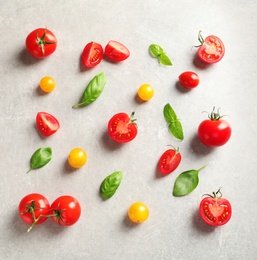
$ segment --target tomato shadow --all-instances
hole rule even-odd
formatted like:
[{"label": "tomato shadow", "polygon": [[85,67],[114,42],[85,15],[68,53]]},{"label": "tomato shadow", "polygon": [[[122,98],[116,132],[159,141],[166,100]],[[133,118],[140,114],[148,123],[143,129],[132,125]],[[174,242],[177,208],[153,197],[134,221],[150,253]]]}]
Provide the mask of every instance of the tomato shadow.
[{"label": "tomato shadow", "polygon": [[187,93],[193,90],[191,89],[189,89],[182,86],[179,82],[178,80],[175,85],[175,87],[178,91],[179,92],[183,94]]},{"label": "tomato shadow", "polygon": [[199,56],[198,58],[197,51],[193,58],[192,62],[193,64],[197,69],[204,70],[211,68],[211,65],[213,64],[210,64],[206,63],[199,59]]},{"label": "tomato shadow", "polygon": [[25,47],[24,48],[20,50],[17,56],[18,61],[24,65],[30,66],[31,65],[38,64],[36,63],[44,62],[42,61],[46,58],[36,58],[31,55],[27,50]]},{"label": "tomato shadow", "polygon": [[105,148],[108,150],[115,151],[113,150],[121,149],[124,145],[125,144],[118,143],[111,139],[107,131],[103,132],[101,140],[101,141]]},{"label": "tomato shadow", "polygon": [[135,103],[139,104],[143,104],[147,102],[145,101],[143,101],[143,100],[139,98],[138,94],[136,93],[134,97],[134,99]]},{"label": "tomato shadow", "polygon": [[79,169],[71,167],[68,161],[68,159],[65,159],[64,163],[63,164],[63,173],[66,174],[70,174],[74,173],[80,169],[78,168]]},{"label": "tomato shadow", "polygon": [[158,168],[158,163],[157,161],[156,165],[154,177],[156,179],[160,179],[164,178],[169,174],[165,174],[167,175],[161,173]]},{"label": "tomato shadow", "polygon": [[195,210],[195,211],[192,216],[192,225],[195,230],[201,234],[209,234],[215,231],[216,227],[211,226],[205,223],[201,218],[198,210]]},{"label": "tomato shadow", "polygon": [[124,214],[122,222],[123,226],[126,228],[132,229],[133,228],[138,228],[140,224],[133,222],[130,220],[127,214]]},{"label": "tomato shadow", "polygon": [[199,139],[196,133],[192,138],[190,143],[190,147],[197,156],[204,156],[209,154],[213,152],[214,150],[214,148],[212,147],[208,147],[203,144]]}]

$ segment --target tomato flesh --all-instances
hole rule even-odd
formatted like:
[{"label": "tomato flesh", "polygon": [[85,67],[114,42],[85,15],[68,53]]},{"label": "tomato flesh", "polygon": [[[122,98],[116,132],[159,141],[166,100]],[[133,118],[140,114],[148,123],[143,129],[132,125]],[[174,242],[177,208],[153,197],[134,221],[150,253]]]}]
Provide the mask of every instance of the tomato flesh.
[{"label": "tomato flesh", "polygon": [[89,42],[85,47],[82,53],[81,59],[82,63],[85,67],[90,68],[94,67],[100,63],[102,61],[103,57],[103,50],[102,46],[98,43],[94,42]]},{"label": "tomato flesh", "polygon": [[225,47],[222,41],[216,36],[211,35],[206,38],[201,46],[199,47],[198,52],[198,57],[203,61],[207,63],[215,63],[221,60],[223,57],[225,53]]},{"label": "tomato flesh", "polygon": [[108,59],[115,62],[118,62],[126,60],[130,55],[128,48],[119,42],[111,40],[112,41],[109,41],[105,48],[105,54]]},{"label": "tomato flesh", "polygon": [[115,141],[119,143],[124,143],[128,142],[132,140],[136,137],[137,133],[137,127],[135,123],[130,118],[126,113],[118,113],[111,118],[108,123],[108,133],[111,138]]},{"label": "tomato flesh", "polygon": [[158,168],[161,173],[166,175],[172,172],[178,167],[180,163],[182,158],[180,153],[177,151],[173,149],[168,149],[170,150],[165,151],[160,158],[158,164]]},{"label": "tomato flesh", "polygon": [[49,136],[55,133],[60,127],[60,125],[58,121],[55,117],[48,113],[44,112],[39,112],[36,117],[36,121],[37,127],[40,133],[44,136]]},{"label": "tomato flesh", "polygon": [[219,198],[205,197],[201,202],[199,208],[200,215],[204,222],[212,226],[220,226],[225,224],[230,220],[232,213],[232,208],[230,203],[227,199],[223,198]]},{"label": "tomato flesh", "polygon": [[179,81],[182,86],[189,89],[197,87],[199,83],[199,77],[195,72],[189,71],[185,71],[187,72],[183,72],[179,77]]}]

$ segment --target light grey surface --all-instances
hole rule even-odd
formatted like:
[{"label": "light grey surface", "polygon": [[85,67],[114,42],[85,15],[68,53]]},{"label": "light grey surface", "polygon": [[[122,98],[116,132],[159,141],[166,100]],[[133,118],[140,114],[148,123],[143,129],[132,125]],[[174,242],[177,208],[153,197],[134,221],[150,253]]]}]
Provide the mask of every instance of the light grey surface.
[{"label": "light grey surface", "polygon": [[[256,42],[257,8],[255,0],[243,1],[227,0],[210,1],[158,0],[138,1],[134,0],[100,1],[1,1],[0,17],[1,47],[0,73],[1,85],[0,107],[1,113],[1,182],[0,259],[61,259],[65,260],[154,259],[184,260],[193,259],[251,260],[256,258],[257,249],[256,130],[256,86],[257,80],[256,63],[257,53]],[[81,202],[82,214],[78,223],[68,228],[59,227],[50,220],[26,234],[27,226],[18,218],[17,207],[22,197],[33,192],[42,193],[51,202],[60,195],[71,194]],[[216,149],[208,149],[202,146],[195,136],[199,123],[207,117],[201,111],[210,111],[213,106],[219,107],[233,127],[232,139],[224,146]],[[111,39],[124,43],[132,51],[129,59],[119,64],[113,64],[105,60],[92,70],[86,71],[80,67],[80,55],[86,43],[96,41],[104,46]],[[216,190],[222,186],[224,196],[229,199],[233,207],[233,216],[227,225],[215,229],[202,224],[197,211],[202,195]],[[112,115],[122,111],[129,113],[135,111],[138,124],[138,135],[134,141],[123,146],[116,145],[107,137],[106,130],[107,122]],[[37,60],[26,54],[24,42],[27,34],[34,29],[47,26],[58,37],[58,47],[53,55],[43,60]],[[222,61],[212,66],[205,66],[195,59],[197,35],[200,28],[204,36],[212,34],[219,36],[226,46],[226,53]],[[209,164],[200,174],[199,186],[194,192],[184,198],[176,198],[171,195],[175,178],[184,170],[199,168],[205,164]],[[77,102],[90,79],[102,70],[106,73],[107,83],[103,93],[95,103],[80,109],[71,109],[72,105]],[[158,159],[169,143],[179,147],[183,158],[178,170],[164,178],[156,178],[156,166]],[[50,138],[41,138],[35,127],[35,117],[38,111],[46,111],[56,116],[61,124],[60,130]],[[170,136],[161,111],[166,103],[171,103],[184,126],[185,138],[181,143]],[[98,194],[101,181],[114,170],[122,170],[125,176],[115,196],[107,201],[102,201]],[[30,156],[38,147],[52,146],[53,160],[42,169],[25,174],[28,169]],[[146,222],[136,226],[131,224],[126,217],[127,208],[135,201],[142,201],[150,207],[150,217]],[[71,172],[66,163],[69,151],[75,147],[83,147],[88,153],[88,163],[79,170]],[[192,70],[198,73],[201,79],[200,85],[192,91],[183,91],[177,84],[177,76],[185,70]],[[160,44],[174,63],[172,67],[163,67],[148,54],[148,46],[152,43]],[[138,88],[142,83],[149,83],[155,88],[155,96],[151,101],[141,104],[134,99]],[[56,89],[50,94],[42,95],[38,90],[39,80],[46,75],[54,77],[57,83]]]}]

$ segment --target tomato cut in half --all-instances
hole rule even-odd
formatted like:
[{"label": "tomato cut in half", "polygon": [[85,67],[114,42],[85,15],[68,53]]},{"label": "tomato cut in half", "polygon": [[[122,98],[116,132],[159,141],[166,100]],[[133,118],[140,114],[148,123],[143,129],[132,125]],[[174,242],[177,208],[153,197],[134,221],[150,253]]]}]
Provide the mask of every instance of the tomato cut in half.
[{"label": "tomato cut in half", "polygon": [[166,150],[161,156],[158,163],[158,168],[161,173],[166,175],[174,171],[179,165],[181,161],[182,157],[178,150],[179,149],[168,149],[170,150]]},{"label": "tomato cut in half", "polygon": [[227,223],[230,219],[232,215],[232,208],[230,202],[226,199],[224,197],[223,199],[219,189],[219,191],[217,192],[213,192],[213,197],[212,195],[208,195],[208,197],[206,197],[200,202],[199,211],[201,217],[206,224],[213,226],[221,226]]},{"label": "tomato cut in half", "polygon": [[201,32],[199,32],[198,39],[200,42],[201,43],[198,50],[198,57],[204,62],[210,64],[215,63],[221,60],[223,57],[225,53],[225,47],[221,39],[216,36],[212,35],[209,36],[204,39],[203,38],[201,35]]},{"label": "tomato cut in half", "polygon": [[103,50],[102,46],[98,43],[94,42],[89,42],[85,47],[82,53],[81,58],[82,63],[85,67],[90,68],[94,67],[100,63],[102,61],[103,57]]},{"label": "tomato cut in half", "polygon": [[132,140],[136,137],[137,133],[137,127],[136,122],[135,124],[136,119],[133,119],[134,113],[135,112],[133,112],[130,117],[125,113],[120,113],[116,114],[109,120],[108,125],[108,133],[111,138],[115,141],[119,143],[124,143],[128,142]]},{"label": "tomato cut in half", "polygon": [[189,71],[187,71],[180,74],[179,79],[179,83],[184,87],[188,89],[190,89],[194,88],[198,86],[200,79],[199,81],[199,77],[195,72]]},{"label": "tomato cut in half", "polygon": [[122,44],[119,42],[111,40],[112,41],[109,41],[105,48],[105,54],[108,59],[115,62],[118,62],[126,60],[130,55],[130,52],[127,47],[126,47]]},{"label": "tomato cut in half", "polygon": [[58,121],[55,117],[48,113],[44,112],[39,112],[36,117],[36,124],[39,131],[43,136],[50,136],[56,132],[60,127],[60,125]]}]

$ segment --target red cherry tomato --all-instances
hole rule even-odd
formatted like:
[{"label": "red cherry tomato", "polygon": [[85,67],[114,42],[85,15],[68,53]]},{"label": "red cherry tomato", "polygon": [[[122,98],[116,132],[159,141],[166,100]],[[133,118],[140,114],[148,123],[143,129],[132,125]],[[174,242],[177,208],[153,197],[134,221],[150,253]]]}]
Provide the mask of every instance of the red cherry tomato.
[{"label": "red cherry tomato", "polygon": [[89,42],[85,47],[82,53],[81,60],[83,65],[88,68],[91,68],[97,65],[102,61],[103,57],[103,50],[102,46],[98,43],[94,42]]},{"label": "red cherry tomato", "polygon": [[166,150],[161,156],[158,163],[158,168],[161,173],[166,175],[172,172],[178,167],[180,163],[182,158],[180,153],[179,153],[178,149],[168,149],[170,150]]},{"label": "red cherry tomato", "polygon": [[116,114],[109,120],[108,127],[108,132],[110,137],[115,141],[119,143],[124,143],[128,142],[132,140],[136,137],[137,133],[137,127],[135,121],[137,119],[133,119],[134,113],[133,111],[130,118],[126,113],[120,113]]},{"label": "red cherry tomato", "polygon": [[201,45],[199,46],[198,53],[198,57],[204,62],[210,64],[215,63],[221,60],[223,57],[225,53],[225,47],[222,41],[216,36],[211,35],[204,39],[203,38],[201,34],[201,32],[199,32],[198,39],[200,41]]},{"label": "red cherry tomato", "polygon": [[49,136],[55,133],[60,127],[60,125],[58,121],[55,117],[48,113],[44,112],[39,112],[36,117],[36,122],[39,132],[44,136]]},{"label": "red cherry tomato", "polygon": [[209,119],[205,120],[199,125],[198,130],[198,136],[200,140],[204,145],[212,147],[216,147],[224,145],[230,139],[231,133],[232,132],[230,124],[225,120],[221,119],[221,117],[218,113],[214,113],[214,109],[209,117]]},{"label": "red cherry tomato", "polygon": [[106,57],[112,61],[117,62],[123,61],[129,57],[130,55],[130,53],[128,49],[122,44],[116,41],[110,40],[112,41],[109,41],[105,48],[105,53]]},{"label": "red cherry tomato", "polygon": [[52,203],[51,208],[53,212],[54,216],[52,218],[56,223],[62,226],[70,226],[74,224],[79,220],[81,213],[81,208],[80,204],[77,199],[73,197],[68,195],[64,195],[59,197]]},{"label": "red cherry tomato", "polygon": [[187,72],[183,72],[179,77],[179,81],[182,86],[189,89],[197,87],[199,83],[199,77],[195,72],[189,71],[185,71]]},{"label": "red cherry tomato", "polygon": [[213,192],[213,197],[212,195],[208,195],[208,197],[206,197],[200,202],[199,211],[201,217],[206,224],[213,226],[220,226],[225,224],[230,220],[232,213],[232,208],[230,202],[226,199],[224,197],[223,199],[219,189],[219,191],[217,192]]},{"label": "red cherry tomato", "polygon": [[19,215],[22,221],[27,224],[31,225],[31,229],[36,223],[36,225],[41,224],[47,220],[47,217],[40,217],[42,216],[46,216],[51,213],[50,206],[50,205],[48,201],[43,195],[35,193],[33,193],[25,196],[20,202],[18,208]]},{"label": "red cherry tomato", "polygon": [[50,30],[42,28],[38,28],[33,31],[27,36],[25,44],[26,44],[26,48],[31,55],[37,58],[44,58],[52,54],[56,49],[57,45],[57,41],[56,37]]}]

